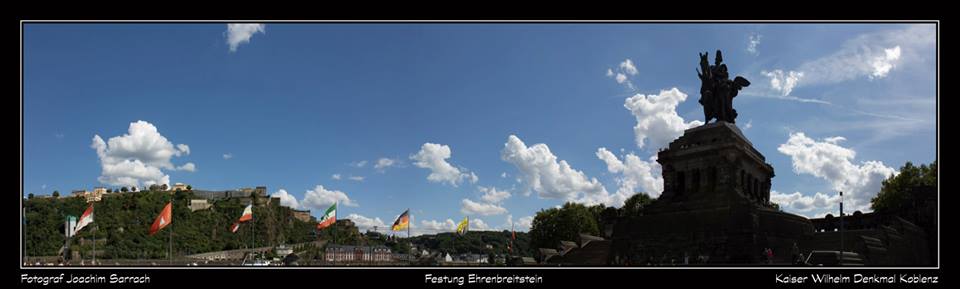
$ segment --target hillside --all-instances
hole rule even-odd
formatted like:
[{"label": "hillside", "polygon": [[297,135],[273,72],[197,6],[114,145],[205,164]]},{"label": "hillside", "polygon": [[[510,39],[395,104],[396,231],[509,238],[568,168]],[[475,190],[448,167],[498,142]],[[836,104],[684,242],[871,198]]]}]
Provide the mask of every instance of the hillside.
[{"label": "hillside", "polygon": [[[213,202],[210,208],[193,212],[188,208],[189,200],[195,198],[192,192],[145,192],[106,194],[101,201],[95,203],[95,222],[85,228],[70,240],[70,250],[81,252],[87,259],[92,248],[91,238],[96,234],[98,256],[105,258],[164,258],[167,252],[168,234],[172,233],[174,255],[185,255],[204,252],[237,249],[252,246],[263,246],[305,242],[315,240],[315,222],[303,222],[293,217],[292,210],[274,203],[254,208],[255,221],[244,223],[236,233],[230,232],[230,227],[238,218],[246,205],[238,199],[226,199]],[[88,205],[83,198],[62,197],[58,198],[33,198],[24,200],[24,213],[25,249],[28,256],[56,256],[66,240],[63,233],[66,215],[80,216]],[[165,204],[173,199],[173,211],[172,224],[153,236],[148,236],[149,228]]]}]

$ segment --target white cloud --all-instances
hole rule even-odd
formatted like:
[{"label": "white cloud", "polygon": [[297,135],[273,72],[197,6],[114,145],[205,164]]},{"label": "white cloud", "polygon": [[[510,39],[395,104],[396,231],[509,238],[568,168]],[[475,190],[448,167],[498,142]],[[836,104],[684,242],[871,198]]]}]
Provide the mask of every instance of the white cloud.
[{"label": "white cloud", "polygon": [[510,135],[501,153],[501,159],[518,167],[519,174],[524,181],[528,191],[537,192],[540,198],[559,199],[590,204],[595,204],[609,201],[609,195],[603,186],[594,178],[588,179],[585,174],[572,168],[566,161],[558,159],[550,150],[546,144],[535,144],[528,147],[516,135]]},{"label": "white cloud", "polygon": [[773,189],[770,196],[770,201],[779,205],[782,210],[800,214],[810,217],[815,217],[819,215],[825,215],[826,212],[833,212],[836,216],[838,213],[837,208],[841,197],[837,194],[828,195],[818,192],[812,196],[803,195],[799,192],[795,192],[791,194],[783,194]]},{"label": "white cloud", "polygon": [[188,145],[184,144],[177,144],[177,150],[181,152],[181,153],[185,155],[189,155],[190,153],[190,149]]},{"label": "white cloud", "polygon": [[638,71],[632,60],[628,59],[623,60],[619,65],[616,73],[613,69],[608,68],[605,76],[614,78],[618,84],[624,84],[631,90],[635,90],[633,83],[629,79],[630,76],[634,76],[638,74]]},{"label": "white cloud", "polygon": [[373,218],[366,217],[358,214],[352,213],[347,216],[346,219],[351,219],[358,228],[365,229],[372,229],[376,227],[378,231],[383,229],[389,228],[381,219],[377,217]]},{"label": "white cloud", "polygon": [[865,77],[872,80],[888,77],[892,71],[904,64],[912,62],[923,61],[936,46],[936,29],[934,25],[918,24],[908,26],[903,29],[888,30],[860,35],[843,43],[840,49],[829,55],[803,63],[796,68],[797,75],[802,75],[802,81],[788,82],[790,74],[784,74],[780,81],[780,90],[773,83],[774,78],[766,72],[763,73],[771,78],[771,88],[788,96],[791,90],[800,86],[826,84],[843,82]]},{"label": "white cloud", "polygon": [[425,221],[421,221],[422,228],[421,229],[428,232],[432,233],[451,232],[455,231],[457,223],[451,219],[447,218],[446,221],[442,222],[434,220]]},{"label": "white cloud", "polygon": [[364,180],[365,178],[362,176],[351,176],[347,179],[354,181],[360,182]]},{"label": "white cloud", "polygon": [[826,138],[821,143],[806,136],[801,132],[791,133],[787,142],[778,146],[778,151],[791,157],[794,172],[798,174],[808,174],[829,181],[833,189],[844,192],[847,197],[845,202],[852,210],[868,211],[870,199],[879,192],[883,180],[898,173],[894,169],[886,166],[881,161],[870,161],[862,162],[858,165],[851,162],[857,156],[854,150],[839,146],[838,143],[846,138],[838,137]]},{"label": "white cloud", "polygon": [[658,149],[666,146],[673,140],[682,135],[684,130],[704,124],[698,120],[687,122],[677,114],[676,109],[679,103],[686,100],[687,95],[676,88],[668,90],[661,90],[659,95],[649,95],[637,94],[626,99],[624,105],[636,118],[637,123],[634,127],[636,142],[639,148],[647,147]]},{"label": "white cloud", "polygon": [[616,180],[620,186],[612,201],[614,206],[621,206],[626,199],[638,192],[645,192],[649,195],[654,197],[659,196],[663,189],[663,180],[661,176],[661,167],[655,160],[656,155],[653,155],[649,161],[644,161],[637,156],[631,153],[626,155],[623,162],[606,148],[600,147],[596,153],[597,157],[605,162],[609,172],[620,174]]},{"label": "white cloud", "polygon": [[355,167],[360,168],[364,167],[367,163],[367,161],[366,160],[363,160],[359,161],[350,163],[350,166],[354,166]]},{"label": "white cloud", "polygon": [[344,192],[337,190],[327,190],[322,185],[318,185],[312,190],[308,190],[305,195],[301,203],[303,207],[319,210],[326,210],[331,205],[336,202],[338,202],[343,205],[356,207],[358,205],[347,196]]},{"label": "white cloud", "polygon": [[249,42],[252,36],[257,33],[265,33],[265,24],[247,24],[249,23],[235,24],[228,24],[227,34],[227,38],[226,40],[231,52],[235,52],[239,45]]},{"label": "white cloud", "polygon": [[890,70],[894,67],[895,63],[899,60],[901,54],[901,50],[900,46],[897,46],[893,48],[884,49],[884,54],[876,56],[871,64],[873,67],[873,73],[869,76],[871,79],[878,78],[882,78],[886,77]]},{"label": "white cloud", "polygon": [[461,212],[466,215],[477,215],[477,214],[486,216],[489,215],[494,215],[503,214],[508,211],[504,208],[495,204],[485,203],[480,203],[472,201],[468,199],[463,199],[462,202]]},{"label": "white cloud", "polygon": [[374,168],[380,170],[381,172],[385,170],[387,168],[393,166],[397,164],[397,160],[392,159],[388,158],[380,158],[374,166]]},{"label": "white cloud", "polygon": [[501,178],[505,178],[509,175],[505,172],[502,172],[500,176]]},{"label": "white cloud", "polygon": [[469,230],[474,231],[486,231],[491,229],[488,224],[485,223],[482,219],[476,218],[470,218],[469,221]]},{"label": "white cloud", "polygon": [[762,74],[770,79],[770,87],[782,96],[788,96],[804,76],[804,72],[792,71],[785,72],[779,69],[771,71],[761,71]]},{"label": "white cloud", "polygon": [[278,191],[271,195],[271,197],[276,197],[280,199],[280,205],[295,209],[299,209],[300,206],[298,201],[295,196],[291,195],[287,191],[283,189],[279,189]]},{"label": "white cloud", "polygon": [[446,183],[456,187],[465,179],[473,183],[478,182],[478,177],[472,172],[468,173],[465,169],[455,167],[446,161],[451,155],[451,149],[446,145],[430,143],[424,143],[418,153],[409,157],[416,162],[413,163],[418,167],[432,170],[427,178],[429,181],[434,182]]},{"label": "white cloud", "polygon": [[743,126],[743,130],[750,130],[748,129],[752,128],[752,119],[751,119]]},{"label": "white cloud", "polygon": [[101,161],[102,170],[101,175],[98,179],[99,182],[116,186],[135,186],[143,188],[155,184],[170,184],[169,176],[163,173],[158,167],[146,165],[139,160],[131,160],[127,159],[116,163],[106,164]]},{"label": "white cloud", "polygon": [[630,59],[626,59],[625,61],[621,62],[619,66],[621,70],[622,71],[630,75],[634,75],[638,74],[638,70]]},{"label": "white cloud", "polygon": [[341,174],[333,174],[331,177],[332,179],[337,180],[341,180]]},{"label": "white cloud", "polygon": [[227,154],[223,154],[222,157],[224,160],[228,160],[233,158],[233,155],[230,153],[225,153]]},{"label": "white cloud", "polygon": [[180,170],[190,172],[195,172],[196,170],[196,166],[195,164],[191,162],[187,162],[187,163],[181,166],[177,167],[177,170]]},{"label": "white cloud", "polygon": [[617,73],[615,78],[617,82],[622,84],[623,83],[627,80],[627,76],[626,75],[621,73]]},{"label": "white cloud", "polygon": [[511,193],[505,190],[499,190],[494,187],[487,187],[479,186],[478,190],[484,194],[480,199],[484,201],[490,203],[499,203],[504,200],[510,197]]},{"label": "white cloud", "polygon": [[522,217],[518,219],[519,220],[515,223],[516,227],[516,230],[521,231],[528,231],[532,226],[532,222],[534,218],[533,216],[525,216],[527,217]]},{"label": "white cloud", "polygon": [[748,41],[747,52],[754,55],[758,55],[759,53],[757,49],[757,47],[760,43],[760,39],[762,38],[762,35],[758,33],[750,33]]},{"label": "white cloud", "polygon": [[[114,137],[105,142],[98,134],[93,137],[91,148],[96,150],[102,169],[101,176],[97,179],[102,183],[117,186],[148,186],[152,184],[169,184],[169,176],[163,173],[161,169],[172,170],[178,169],[170,161],[172,157],[177,157],[189,154],[189,146],[181,144],[176,146],[159,133],[156,127],[149,123],[141,120],[130,124],[126,134]],[[185,170],[196,169],[196,164],[189,163],[180,167]]]}]

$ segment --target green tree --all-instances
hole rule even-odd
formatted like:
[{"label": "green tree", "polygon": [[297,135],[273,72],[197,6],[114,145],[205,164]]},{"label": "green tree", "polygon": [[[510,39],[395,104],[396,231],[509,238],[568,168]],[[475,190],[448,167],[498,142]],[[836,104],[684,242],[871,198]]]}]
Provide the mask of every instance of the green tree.
[{"label": "green tree", "polygon": [[655,200],[645,193],[641,192],[636,194],[635,194],[626,200],[623,207],[620,208],[620,212],[622,216],[627,217],[636,217],[642,215],[643,211],[643,208],[647,206]]},{"label": "green tree", "polygon": [[121,187],[120,191],[123,192],[128,192],[128,188],[125,186],[123,187]]},{"label": "green tree", "polygon": [[186,188],[188,191],[192,191],[192,187],[191,185],[187,185]]},{"label": "green tree", "polygon": [[914,193],[918,188],[931,186],[934,187],[937,185],[937,162],[935,161],[928,165],[914,166],[910,161],[901,167],[898,175],[889,178],[883,181],[880,192],[871,200],[871,207],[874,211],[881,212],[896,212],[905,210],[914,204]]},{"label": "green tree", "polygon": [[568,202],[558,209],[554,208],[539,211],[534,218],[530,232],[532,246],[535,248],[556,248],[561,240],[575,241],[579,239],[579,234],[584,233],[594,235],[599,235],[599,227],[597,223],[597,217],[593,214],[591,209],[581,204]]},{"label": "green tree", "polygon": [[58,198],[60,195],[59,191],[55,190],[53,193],[53,197],[56,198]]},{"label": "green tree", "polygon": [[168,186],[167,184],[162,184],[160,187],[161,190],[163,191],[167,191],[169,187]]},{"label": "green tree", "polygon": [[148,187],[149,192],[150,191],[158,191],[160,187],[158,185],[154,184],[153,184]]},{"label": "green tree", "polygon": [[34,198],[34,194],[33,193],[29,193],[28,195],[28,199],[32,199]]}]

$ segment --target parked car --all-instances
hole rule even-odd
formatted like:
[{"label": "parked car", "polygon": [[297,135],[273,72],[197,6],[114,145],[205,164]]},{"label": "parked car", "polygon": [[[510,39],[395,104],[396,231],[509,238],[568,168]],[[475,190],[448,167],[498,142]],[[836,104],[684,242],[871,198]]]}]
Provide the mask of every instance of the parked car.
[{"label": "parked car", "polygon": [[805,266],[824,266],[828,267],[833,266],[864,266],[864,257],[855,252],[845,251],[841,254],[841,251],[828,251],[816,250],[810,252],[804,262]]}]

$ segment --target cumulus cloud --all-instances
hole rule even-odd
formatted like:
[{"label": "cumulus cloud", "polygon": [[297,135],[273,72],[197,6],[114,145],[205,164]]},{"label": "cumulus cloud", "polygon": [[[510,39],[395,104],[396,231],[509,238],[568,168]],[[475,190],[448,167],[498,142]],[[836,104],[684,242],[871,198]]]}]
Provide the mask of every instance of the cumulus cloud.
[{"label": "cumulus cloud", "polygon": [[507,213],[506,209],[498,205],[490,203],[480,203],[467,199],[463,199],[462,202],[461,212],[466,215],[495,215]]},{"label": "cumulus cloud", "polygon": [[446,161],[451,157],[451,149],[446,145],[430,143],[424,143],[418,153],[409,157],[417,167],[429,169],[432,172],[428,175],[427,179],[432,182],[446,183],[456,187],[465,180],[475,184],[479,179],[473,172],[469,172],[462,168],[455,167]]},{"label": "cumulus cloud", "polygon": [[559,160],[550,150],[546,144],[537,144],[527,147],[524,142],[514,135],[510,135],[501,152],[501,159],[517,167],[520,178],[524,181],[528,191],[536,192],[542,198],[559,199],[590,204],[605,203],[610,201],[608,193],[596,178],[587,178],[583,172],[573,169],[565,160]]},{"label": "cumulus cloud", "polygon": [[301,203],[306,208],[310,208],[318,210],[326,210],[331,205],[336,202],[348,206],[355,207],[359,205],[348,197],[346,193],[338,190],[329,190],[318,184],[314,189],[307,191]]},{"label": "cumulus cloud", "polygon": [[367,161],[365,160],[360,160],[362,161],[358,161],[350,163],[350,167],[351,166],[355,167],[360,168],[364,167],[367,163]]},{"label": "cumulus cloud", "polygon": [[388,158],[380,158],[374,166],[374,168],[381,171],[381,172],[388,168],[397,164],[397,160],[392,159]]},{"label": "cumulus cloud", "polygon": [[183,165],[178,167],[177,166],[177,170],[185,171],[190,172],[195,172],[196,170],[196,166],[195,164],[191,162],[188,162]]},{"label": "cumulus cloud", "polygon": [[341,180],[341,174],[333,174],[331,177],[332,179],[337,180]]},{"label": "cumulus cloud", "polygon": [[276,197],[280,199],[280,205],[295,209],[299,209],[300,207],[299,203],[295,196],[291,195],[287,191],[283,189],[279,189],[279,190],[271,195],[271,197]]},{"label": "cumulus cloud", "polygon": [[227,25],[227,38],[226,40],[231,52],[235,52],[240,44],[248,43],[254,34],[258,33],[265,33],[265,24],[256,24],[244,23],[236,24],[232,23]]},{"label": "cumulus cloud", "polygon": [[621,73],[619,73],[615,76],[615,80],[618,82],[616,83],[624,83],[627,79],[626,75]]},{"label": "cumulus cloud", "polygon": [[190,149],[188,145],[184,144],[177,144],[177,146],[176,146],[178,151],[185,155],[189,155],[190,153]]},{"label": "cumulus cloud", "polygon": [[474,231],[486,231],[491,229],[489,225],[485,223],[482,219],[476,218],[470,218],[469,221],[469,230]]},{"label": "cumulus cloud", "polygon": [[532,222],[534,218],[533,216],[528,216],[519,218],[516,224],[517,231],[518,230],[529,230],[532,226]]},{"label": "cumulus cloud", "polygon": [[866,161],[856,165],[852,161],[857,154],[854,150],[837,145],[846,138],[838,137],[825,138],[821,142],[808,137],[802,132],[791,133],[787,142],[778,146],[778,151],[791,157],[794,172],[798,174],[809,174],[828,181],[834,190],[843,191],[847,197],[844,204],[848,204],[852,211],[857,210],[866,211],[869,207],[871,198],[879,192],[883,180],[898,173],[895,169],[885,166],[881,161]]},{"label": "cumulus cloud", "polygon": [[225,153],[227,154],[223,154],[222,157],[224,160],[228,160],[233,158],[233,155],[230,153]]},{"label": "cumulus cloud", "polygon": [[[179,169],[171,163],[171,158],[190,154],[189,146],[182,144],[176,146],[165,137],[159,133],[156,127],[148,122],[141,120],[130,124],[126,134],[110,138],[107,142],[98,135],[93,136],[91,147],[96,150],[102,169],[101,176],[97,179],[102,183],[115,186],[148,186],[152,184],[169,184],[169,176],[162,172],[162,169],[171,170]],[[196,169],[196,164],[188,163],[178,168],[187,171],[192,171]]]},{"label": "cumulus cloud", "polygon": [[638,74],[638,70],[630,59],[626,59],[623,63],[622,61],[619,66],[621,70],[630,75],[634,75]]},{"label": "cumulus cloud", "polygon": [[629,89],[634,90],[634,86],[632,82],[629,81],[629,77],[637,75],[638,71],[631,59],[626,59],[618,65],[617,72],[614,72],[613,68],[608,68],[606,75],[608,77],[614,78],[618,84],[626,85]]},{"label": "cumulus cloud", "polygon": [[770,201],[779,205],[782,210],[805,215],[809,217],[816,217],[820,215],[825,215],[825,212],[838,212],[837,208],[841,197],[837,194],[828,195],[818,192],[812,196],[804,195],[799,192],[795,192],[791,194],[783,194],[773,189],[770,196]]},{"label": "cumulus cloud", "polygon": [[771,71],[762,71],[760,73],[769,78],[770,87],[782,96],[788,96],[797,85],[804,74],[803,72],[795,71],[791,71],[785,72],[779,69]]},{"label": "cumulus cloud", "polygon": [[628,198],[638,192],[644,192],[653,197],[659,196],[663,189],[663,180],[661,176],[661,166],[655,161],[656,155],[653,155],[649,161],[644,161],[637,156],[631,153],[626,155],[622,160],[605,148],[601,147],[596,153],[597,157],[606,163],[609,172],[619,174],[616,180],[620,186],[613,199],[614,206],[620,206]]},{"label": "cumulus cloud", "polygon": [[358,228],[365,229],[370,229],[372,230],[375,226],[378,230],[382,230],[386,228],[390,228],[378,217],[372,218],[357,214],[353,213],[347,216],[346,219],[351,219]]},{"label": "cumulus cloud", "polygon": [[427,232],[434,233],[450,232],[454,232],[457,224],[454,220],[448,218],[444,222],[433,220],[421,221],[422,230]]},{"label": "cumulus cloud", "polygon": [[637,123],[634,127],[635,138],[638,148],[649,147],[653,149],[658,149],[666,146],[673,140],[682,135],[684,130],[704,124],[698,120],[687,122],[677,114],[676,109],[679,103],[686,100],[687,95],[676,88],[668,90],[662,90],[656,95],[637,94],[625,100],[624,107],[635,116]]},{"label": "cumulus cloud", "polygon": [[505,190],[499,190],[494,187],[489,187],[479,186],[478,189],[480,192],[484,193],[480,200],[490,203],[499,203],[504,200],[510,197],[511,193]]},{"label": "cumulus cloud", "polygon": [[886,77],[889,72],[894,66],[896,62],[900,59],[901,51],[900,46],[894,46],[896,47],[884,49],[884,54],[875,56],[871,64],[873,68],[873,73],[869,76],[871,79],[878,78],[882,78]]}]

